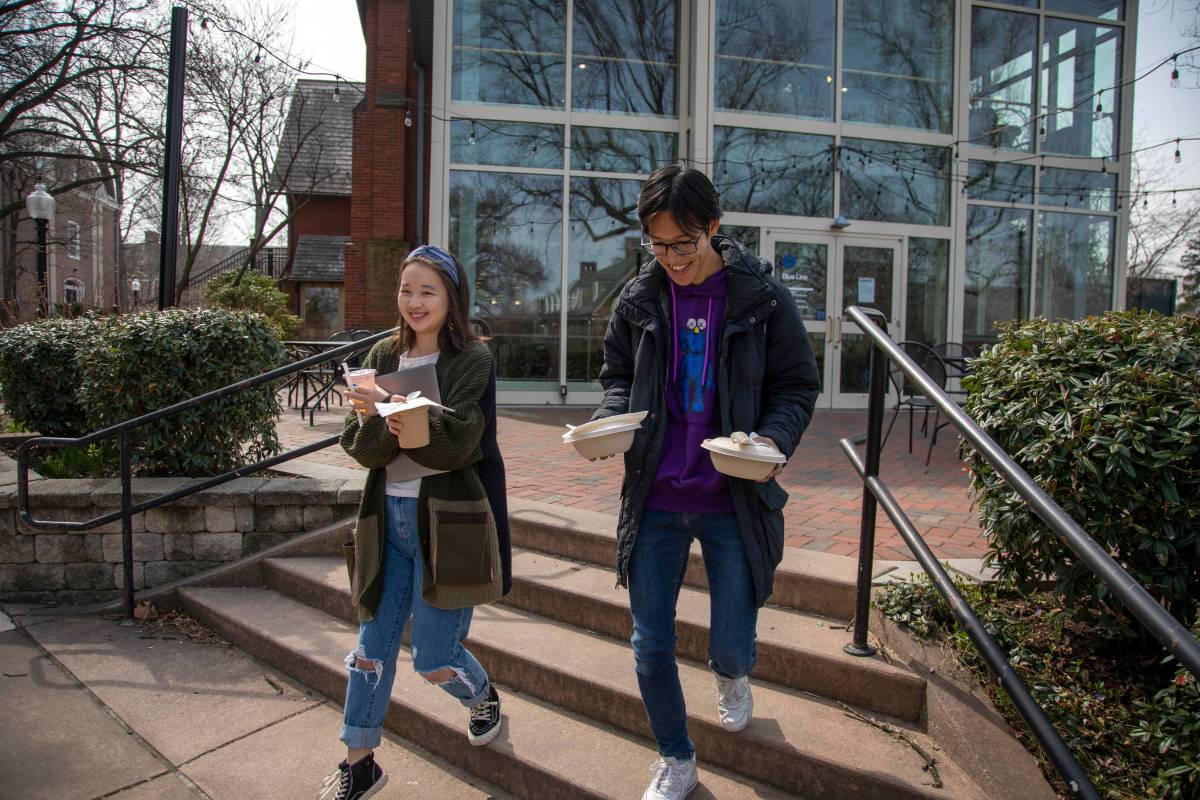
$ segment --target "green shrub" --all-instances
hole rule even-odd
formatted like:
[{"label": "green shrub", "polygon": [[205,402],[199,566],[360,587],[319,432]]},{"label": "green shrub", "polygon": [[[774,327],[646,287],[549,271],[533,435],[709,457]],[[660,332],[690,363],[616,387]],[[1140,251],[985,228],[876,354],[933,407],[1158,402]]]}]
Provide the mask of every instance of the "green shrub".
[{"label": "green shrub", "polygon": [[[102,342],[81,354],[83,381],[79,392],[91,430],[100,429],[262,373],[284,364],[285,351],[264,316],[243,312],[199,308],[127,315],[106,321],[100,334]],[[135,429],[131,437],[137,470],[141,473],[196,476],[216,474],[279,452],[274,424],[282,409],[272,387],[266,384]]]},{"label": "green shrub", "polygon": [[288,311],[288,295],[279,289],[271,277],[259,273],[249,272],[241,273],[235,270],[217,276],[207,283],[206,296],[209,305],[235,310],[244,310],[264,314],[270,321],[279,339],[286,339],[302,325],[301,319]]},{"label": "green shrub", "polygon": [[[963,383],[969,390],[965,410],[1112,556],[1187,625],[1195,619],[1196,601],[1200,596],[1200,320],[1189,317],[1166,317],[1138,312],[1114,312],[1080,321],[1014,323],[1005,328],[996,344],[974,362],[975,374]],[[970,447],[963,448],[989,545],[988,556],[1003,577],[1025,585],[1050,579],[1064,604],[1083,617],[1112,604],[1106,588]]]},{"label": "green shrub", "polygon": [[[1050,721],[1104,797],[1125,800],[1196,800],[1200,795],[1200,753],[1194,745],[1200,735],[1200,689],[1195,678],[1168,659],[1158,663],[1127,646],[1129,641],[1097,624],[1085,624],[1064,613],[1055,596],[1047,592],[1023,593],[1013,585],[995,584],[979,585],[956,580],[957,586]],[[981,656],[925,574],[883,587],[872,602],[888,618],[910,629],[920,639],[941,639],[943,650],[967,667],[1043,770],[1061,797],[1072,797],[1005,692],[993,678]]]},{"label": "green shrub", "polygon": [[82,382],[79,353],[88,348],[94,330],[103,323],[95,318],[85,317],[76,319],[53,318],[24,324],[0,331],[0,396],[9,417],[20,427],[49,436],[77,436],[96,428],[84,413],[79,398],[79,388]]}]

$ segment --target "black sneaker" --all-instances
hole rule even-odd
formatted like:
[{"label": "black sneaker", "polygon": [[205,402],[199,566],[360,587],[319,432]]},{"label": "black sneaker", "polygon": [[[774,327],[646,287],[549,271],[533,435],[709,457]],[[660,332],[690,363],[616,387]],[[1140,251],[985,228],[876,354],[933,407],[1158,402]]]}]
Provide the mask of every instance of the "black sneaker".
[{"label": "black sneaker", "polygon": [[365,800],[375,795],[387,782],[387,776],[375,762],[372,754],[361,759],[352,766],[345,761],[340,763],[336,772],[327,777],[318,800]]},{"label": "black sneaker", "polygon": [[494,740],[498,735],[501,729],[501,715],[500,700],[494,685],[490,685],[488,698],[470,709],[470,716],[468,736],[470,744],[476,746],[483,746]]}]

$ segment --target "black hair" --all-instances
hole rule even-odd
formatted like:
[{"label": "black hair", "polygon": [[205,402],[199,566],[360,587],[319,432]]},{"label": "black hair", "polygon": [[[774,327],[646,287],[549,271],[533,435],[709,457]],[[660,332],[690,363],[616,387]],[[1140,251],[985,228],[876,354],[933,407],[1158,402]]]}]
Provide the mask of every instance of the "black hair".
[{"label": "black hair", "polygon": [[663,211],[669,211],[681,229],[690,233],[699,233],[706,230],[714,220],[719,220],[723,215],[715,188],[707,176],[698,170],[676,164],[658,168],[647,178],[640,192],[637,210],[643,232],[647,232],[650,218]]}]

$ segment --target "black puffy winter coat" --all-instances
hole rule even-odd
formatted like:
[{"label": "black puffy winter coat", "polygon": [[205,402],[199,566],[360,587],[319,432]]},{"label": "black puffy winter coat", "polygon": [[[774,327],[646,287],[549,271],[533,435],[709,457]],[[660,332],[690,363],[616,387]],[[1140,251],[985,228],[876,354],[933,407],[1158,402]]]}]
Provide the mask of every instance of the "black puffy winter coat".
[{"label": "black puffy winter coat", "polygon": [[[791,457],[811,419],[821,383],[811,343],[789,292],[769,274],[772,267],[734,240],[718,235],[711,241],[724,260],[727,277],[727,298],[717,372],[717,389],[723,434],[754,431],[775,440],[784,456]],[[651,260],[621,291],[604,338],[604,364],[599,377],[605,396],[593,419],[644,409],[650,411],[625,458],[616,563],[619,585],[627,585],[629,561],[645,503],[661,458],[665,428],[670,326],[668,278],[661,267]],[[756,601],[760,607],[772,593],[774,572],[782,557],[785,536],[782,510],[788,493],[773,479],[763,484],[730,477],[731,494],[753,578]]]}]

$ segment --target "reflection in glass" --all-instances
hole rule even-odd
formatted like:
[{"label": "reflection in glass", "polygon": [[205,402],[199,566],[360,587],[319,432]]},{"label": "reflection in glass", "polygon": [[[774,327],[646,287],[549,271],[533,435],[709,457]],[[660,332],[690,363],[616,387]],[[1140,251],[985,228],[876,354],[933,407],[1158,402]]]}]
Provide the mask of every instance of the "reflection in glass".
[{"label": "reflection in glass", "polygon": [[907,268],[906,317],[904,336],[906,340],[917,341],[930,346],[946,341],[947,324],[949,260],[950,244],[948,240],[919,238],[910,238],[909,242]]},{"label": "reflection in glass", "polygon": [[895,0],[885,3],[874,0],[846,0],[844,8],[842,91],[841,119],[845,121],[897,126],[944,132],[951,132],[954,58],[954,0]]},{"label": "reflection in glass", "polygon": [[608,128],[572,126],[571,168],[577,170],[647,174],[658,167],[676,161],[677,136],[673,133]]},{"label": "reflection in glass", "polygon": [[820,379],[821,392],[825,391],[826,378],[825,367],[826,358],[825,349],[826,338],[824,325],[814,325],[809,322],[806,326],[816,360],[818,375]]},{"label": "reflection in glass", "polygon": [[677,0],[575,0],[573,11],[572,78],[572,108],[582,110],[675,116],[678,69]]},{"label": "reflection in glass", "polygon": [[1037,277],[1038,313],[1052,319],[1077,319],[1100,313],[1110,308],[1113,284],[1114,221],[1112,217],[1078,214],[1042,212],[1039,216],[1039,240]]},{"label": "reflection in glass", "polygon": [[895,251],[890,248],[864,247],[846,245],[842,252],[842,303],[838,313],[852,305],[874,308],[882,312],[889,321],[893,318],[893,282],[895,259]]},{"label": "reflection in glass", "polygon": [[556,108],[564,107],[565,89],[566,1],[560,0],[455,0],[454,6],[451,93],[455,101]]},{"label": "reflection in glass", "polygon": [[306,286],[304,290],[303,323],[302,334],[303,338],[324,339],[336,331],[342,330],[341,289],[336,287],[318,287]]},{"label": "reflection in glass", "polygon": [[500,379],[558,380],[559,324],[562,248],[562,181],[561,177],[452,170],[450,174],[450,247],[458,255],[474,286],[473,315],[489,325]]},{"label": "reflection in glass", "polygon": [[828,245],[820,243],[776,241],[774,257],[775,275],[789,291],[802,318],[823,321],[827,316],[827,286],[829,270],[829,260]]},{"label": "reflection in glass", "polygon": [[759,254],[760,228],[753,226],[738,226],[722,224],[717,232],[738,241],[748,249],[751,253]]},{"label": "reflection in glass", "polygon": [[1085,209],[1099,211],[1115,211],[1115,204],[1117,177],[1116,173],[1047,168],[1041,173],[1039,198],[1042,205]]},{"label": "reflection in glass", "polygon": [[563,126],[482,120],[456,119],[451,122],[451,162],[457,164],[482,164],[486,165],[555,168],[562,169]]},{"label": "reflection in glass", "polygon": [[950,175],[951,151],[947,148],[845,138],[839,148],[839,167],[842,178],[841,212],[852,219],[913,223],[931,225],[948,225],[950,209]]},{"label": "reflection in glass", "polygon": [[963,342],[972,345],[995,342],[995,323],[1027,318],[1032,222],[1031,211],[969,205],[967,216],[966,271],[964,289],[963,320]]},{"label": "reflection in glass", "polygon": [[844,393],[865,394],[869,391],[870,357],[871,343],[866,336],[859,334],[844,334],[841,343],[841,358],[839,368],[839,390]]},{"label": "reflection in glass", "polygon": [[714,182],[725,210],[801,216],[832,216],[831,137],[718,126],[714,128],[715,146]]},{"label": "reflection in glass", "polygon": [[1124,10],[1124,3],[1119,0],[1046,0],[1045,7],[1047,11],[1056,11],[1111,20],[1119,20],[1123,18]]},{"label": "reflection in glass", "polygon": [[1035,133],[1034,83],[1038,17],[1034,15],[981,8],[972,8],[971,28],[969,119],[970,139],[974,144],[1031,152]]},{"label": "reflection in glass", "polygon": [[567,267],[568,292],[567,297],[568,342],[567,347],[567,379],[572,381],[597,380],[603,361],[603,338],[614,303],[621,288],[638,271],[639,265],[651,259],[640,248],[641,232],[637,214],[637,202],[641,181],[594,178],[572,178],[570,185],[570,234]]},{"label": "reflection in glass", "polygon": [[1029,204],[1033,203],[1033,192],[1034,168],[1029,165],[979,161],[971,161],[968,168],[967,195],[970,199]]},{"label": "reflection in glass", "polygon": [[717,0],[715,105],[719,109],[750,111],[826,120],[833,119],[833,71],[835,36],[835,1],[828,0]]},{"label": "reflection in glass", "polygon": [[1117,90],[1121,57],[1121,32],[1119,28],[1046,17],[1044,23],[1041,105],[1046,133],[1043,149],[1047,152],[1090,157],[1112,156],[1117,150],[1116,128],[1120,107]]}]

